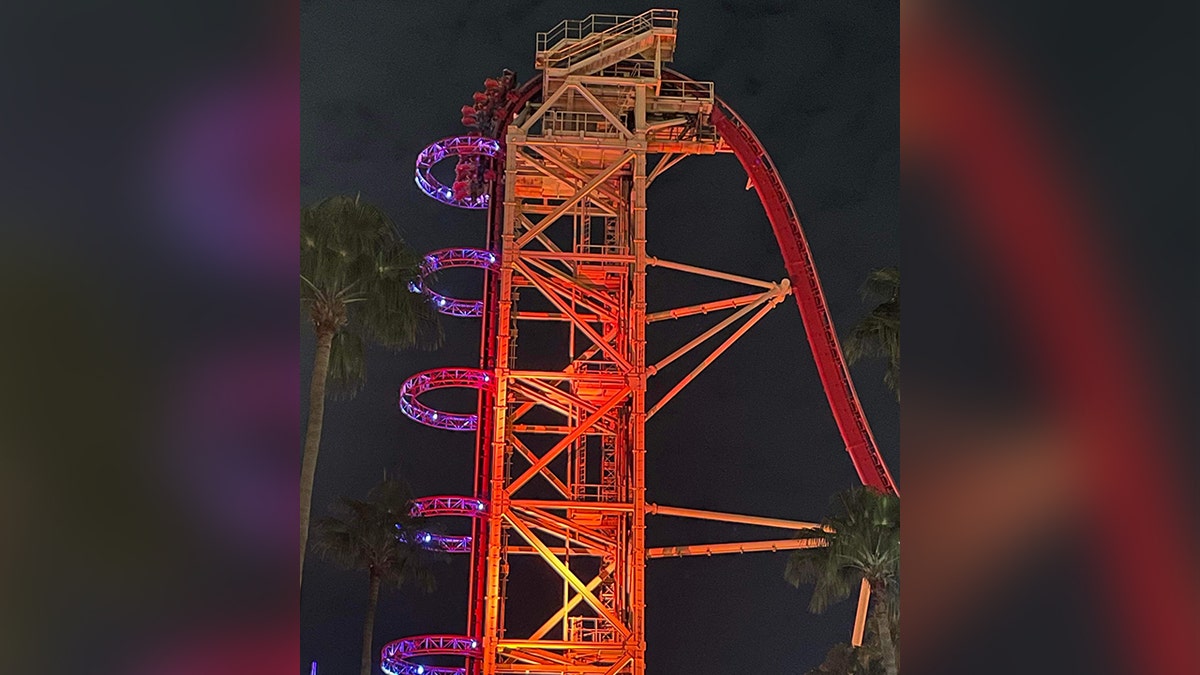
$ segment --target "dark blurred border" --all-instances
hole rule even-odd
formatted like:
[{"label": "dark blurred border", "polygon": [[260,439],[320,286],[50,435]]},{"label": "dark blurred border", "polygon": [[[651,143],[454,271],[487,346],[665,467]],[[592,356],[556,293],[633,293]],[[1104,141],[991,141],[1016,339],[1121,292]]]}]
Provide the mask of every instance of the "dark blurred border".
[{"label": "dark blurred border", "polygon": [[[293,559],[298,408],[295,284],[295,214],[298,201],[297,5],[229,2],[9,4],[0,21],[0,306],[3,310],[0,442],[0,672],[189,673],[300,672]],[[904,668],[909,673],[1071,672],[1194,673],[1197,393],[1196,6],[1186,3],[1018,2],[904,4],[902,134],[908,312],[904,463],[907,519]]]},{"label": "dark blurred border", "polygon": [[299,430],[295,286],[298,189],[297,8],[294,3],[206,2],[6,3],[0,17],[0,320],[2,362],[0,404],[0,673],[299,673],[295,556]]},{"label": "dark blurred border", "polygon": [[1191,673],[1197,668],[1196,499],[1197,269],[1197,9],[1188,3],[1017,2],[904,3],[902,37],[902,181],[906,279],[906,393],[902,434],[906,500],[905,669],[910,672]]}]

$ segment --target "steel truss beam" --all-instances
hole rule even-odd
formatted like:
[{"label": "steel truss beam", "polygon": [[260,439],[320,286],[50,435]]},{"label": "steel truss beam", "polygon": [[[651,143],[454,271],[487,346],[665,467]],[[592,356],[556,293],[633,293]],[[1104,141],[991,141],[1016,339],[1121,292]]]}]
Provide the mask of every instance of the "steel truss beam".
[{"label": "steel truss beam", "polygon": [[[791,279],[776,283],[649,257],[646,252],[646,187],[688,155],[736,150],[760,195],[767,187],[787,199],[773,167],[743,124],[706,88],[664,70],[663,40],[673,53],[674,23],[657,34],[653,54],[623,38],[614,42],[588,31],[544,46],[577,57],[568,65],[520,88],[499,113],[501,133],[482,155],[502,181],[476,200],[489,208],[489,279],[484,301],[484,367],[469,372],[482,397],[477,414],[445,414],[418,406],[416,389],[401,403],[423,423],[448,429],[446,420],[464,420],[454,428],[478,429],[475,502],[488,508],[459,509],[475,522],[468,637],[431,636],[395,647],[406,658],[445,648],[466,659],[465,667],[424,666],[439,675],[555,674],[645,675],[645,561],[652,558],[788,550],[814,545],[817,540],[796,538],[645,548],[645,517],[651,513],[798,530],[817,526],[813,523],[652,505],[645,502],[645,423],[794,289],[807,328],[825,308],[811,264],[798,269],[795,252],[781,244]],[[563,580],[562,602],[528,638],[511,637],[507,619],[509,556],[536,556]],[[647,313],[646,270],[650,265],[751,286],[756,292]],[[653,364],[646,364],[646,324],[723,311],[730,313]],[[561,322],[569,328],[561,354],[538,354],[538,368],[545,368],[546,356],[561,357],[561,369],[533,370],[518,363],[526,354],[515,345],[521,322]],[[729,331],[733,331],[651,407],[646,400],[647,379]],[[809,334],[826,392],[830,392],[829,352],[840,358],[835,344],[818,348]],[[864,421],[853,421],[866,441],[847,445],[862,475],[861,455],[875,449]],[[847,439],[847,408],[839,398],[854,397],[846,375],[847,391],[830,398],[840,430]],[[419,675],[418,665],[398,657],[393,675]],[[784,210],[806,255],[789,201]],[[779,215],[763,198],[777,236]],[[834,333],[826,315],[819,325],[828,340]],[[652,170],[646,169],[650,154],[660,155]],[[551,410],[550,421],[530,413]]]},{"label": "steel truss beam", "polygon": [[569,198],[557,206],[517,239],[515,244],[518,248],[526,246],[537,234],[542,232],[555,222],[571,208],[636,157],[636,153],[630,151],[624,153],[617,159],[591,178],[585,185],[580,188]]},{"label": "steel truss beam", "polygon": [[824,540],[814,539],[779,539],[775,540],[734,542],[713,544],[701,544],[651,548],[646,550],[646,559],[672,558],[690,556],[708,556],[720,554],[759,552],[773,552],[811,548],[815,548],[825,545]]},{"label": "steel truss beam", "polygon": [[707,357],[664,395],[646,414],[647,419],[651,418],[702,372],[763,317],[781,301],[786,294],[781,293],[772,297],[747,321],[723,342]]},{"label": "steel truss beam", "polygon": [[[617,616],[596,596],[588,589],[586,584],[576,576],[572,570],[542,542],[520,518],[514,517],[511,513],[507,513],[503,516],[510,526],[520,534],[522,538],[540,552],[543,560],[565,581],[581,595],[585,603],[601,616],[607,620],[622,637],[627,637],[631,631],[622,620]],[[537,643],[539,647],[546,648],[547,643]]]},{"label": "steel truss beam", "polygon": [[508,483],[505,492],[511,495],[538,473],[573,442],[584,434],[586,430],[594,425],[605,415],[620,403],[630,392],[629,386],[625,386],[612,396],[594,412],[591,414],[517,478]]}]

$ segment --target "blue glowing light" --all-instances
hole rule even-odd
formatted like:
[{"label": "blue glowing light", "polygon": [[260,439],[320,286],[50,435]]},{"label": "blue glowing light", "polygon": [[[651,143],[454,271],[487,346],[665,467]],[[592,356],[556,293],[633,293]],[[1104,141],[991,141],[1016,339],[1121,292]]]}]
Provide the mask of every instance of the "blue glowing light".
[{"label": "blue glowing light", "polygon": [[477,510],[481,511],[485,509],[485,506],[483,502],[478,502],[477,505]]},{"label": "blue glowing light", "polygon": [[423,675],[424,671],[424,667],[420,665],[418,665],[416,671],[417,675]]},{"label": "blue glowing light", "polygon": [[473,638],[470,642],[470,647],[473,649],[477,647],[477,642]]},{"label": "blue glowing light", "polygon": [[487,255],[487,259],[489,263],[495,263],[496,259],[494,254],[490,253]]}]

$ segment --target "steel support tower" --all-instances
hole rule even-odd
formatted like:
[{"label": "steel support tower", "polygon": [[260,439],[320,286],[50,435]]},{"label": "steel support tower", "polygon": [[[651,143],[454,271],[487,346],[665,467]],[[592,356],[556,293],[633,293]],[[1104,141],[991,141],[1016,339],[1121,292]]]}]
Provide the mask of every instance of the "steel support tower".
[{"label": "steel support tower", "polygon": [[[646,560],[684,555],[795,549],[812,543],[797,539],[646,549],[646,515],[669,515],[799,529],[815,524],[675,508],[646,503],[645,423],[787,295],[795,294],[836,421],[864,483],[895,490],[858,405],[794,210],[769,159],[745,124],[714,95],[713,83],[693,81],[665,68],[675,52],[677,12],[653,9],[638,16],[594,15],[537,35],[537,77],[518,88],[510,73],[491,81],[462,114],[475,133],[437,141],[418,156],[416,182],[428,195],[453,206],[488,210],[489,238],[487,249],[446,249],[426,255],[422,279],[412,285],[448,315],[483,318],[482,367],[442,369],[416,374],[400,388],[400,408],[424,425],[477,433],[475,495],[419,498],[412,507],[415,515],[470,517],[471,536],[422,535],[429,547],[473,556],[467,634],[398,639],[383,649],[383,669],[394,675],[494,675],[502,673],[644,675]],[[686,155],[737,153],[764,203],[787,263],[789,279],[764,281],[654,258],[647,254],[646,189]],[[651,312],[647,308],[647,268],[654,266],[719,279],[742,287],[738,294],[704,303]],[[520,626],[510,586],[529,582],[530,559],[553,571],[558,599],[535,624]],[[646,324],[724,311],[724,319],[650,362],[647,355]],[[483,300],[452,299],[431,289],[430,274],[463,265],[487,270]],[[423,393],[443,387],[472,387],[481,391],[475,414],[439,411],[418,400]],[[449,156],[459,159],[454,187],[437,180],[432,167]],[[690,371],[676,373],[670,366],[687,353],[705,348],[710,352]],[[669,376],[673,384],[661,398],[647,401],[647,380]],[[462,660],[452,666],[429,660],[454,656]]]}]

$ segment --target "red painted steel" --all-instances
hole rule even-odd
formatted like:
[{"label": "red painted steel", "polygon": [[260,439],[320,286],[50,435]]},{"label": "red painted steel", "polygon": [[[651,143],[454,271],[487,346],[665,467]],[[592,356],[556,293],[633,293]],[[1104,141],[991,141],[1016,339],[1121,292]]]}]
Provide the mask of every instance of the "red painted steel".
[{"label": "red painted steel", "polygon": [[722,139],[728,143],[747,172],[760,198],[779,244],[818,372],[835,420],[862,483],[884,491],[897,493],[897,488],[879,452],[850,378],[810,251],[793,204],[768,154],[750,129],[727,104],[719,99],[710,118]]},{"label": "red painted steel", "polygon": [[[510,635],[505,646],[510,658],[538,645],[546,630],[583,599],[600,615],[596,618],[572,617],[587,642],[561,647],[585,659],[578,664],[595,663],[602,651],[617,649],[621,659],[603,661],[609,673],[644,673],[644,609],[642,567],[647,550],[642,537],[645,513],[641,430],[646,417],[663,404],[663,399],[647,414],[644,397],[646,370],[642,344],[645,323],[652,319],[645,314],[644,287],[645,254],[644,213],[645,158],[649,152],[690,154],[732,150],[750,176],[779,243],[789,278],[781,287],[795,294],[821,382],[843,441],[862,482],[885,491],[896,492],[896,486],[878,450],[852,384],[800,222],[777,170],[753,132],[726,104],[713,96],[711,83],[698,83],[664,68],[662,92],[655,93],[675,105],[692,104],[698,127],[707,125],[707,135],[690,140],[656,139],[654,149],[618,140],[607,148],[626,148],[621,160],[614,164],[610,155],[579,194],[596,186],[629,161],[634,183],[627,202],[632,208],[631,229],[619,236],[630,237],[630,252],[598,258],[635,266],[632,280],[633,297],[623,296],[604,308],[588,304],[606,297],[589,295],[586,286],[558,277],[542,258],[555,251],[533,252],[523,248],[542,229],[532,225],[515,243],[513,260],[503,260],[502,231],[513,216],[504,210],[529,198],[512,176],[505,176],[506,167],[516,167],[519,155],[507,156],[506,133],[519,110],[542,93],[546,78],[541,76],[508,93],[494,115],[494,151],[480,153],[481,171],[489,177],[488,192],[476,198],[477,207],[487,207],[488,239],[486,247],[471,253],[485,258],[487,272],[483,298],[478,304],[462,300],[461,316],[482,316],[480,369],[454,368],[420,373],[404,386],[400,407],[419,422],[440,428],[476,431],[475,497],[440,496],[414,501],[414,513],[430,516],[463,516],[472,518],[472,536],[451,538],[464,544],[454,550],[472,551],[467,637],[429,636],[392,643],[391,673],[421,675],[422,665],[405,657],[437,653],[421,640],[455,640],[443,654],[466,656],[465,668],[445,668],[446,673],[509,672],[549,657],[544,654],[523,657],[528,660],[496,663],[497,643],[505,640],[503,619],[504,579],[508,572],[501,544],[503,532],[488,531],[503,519],[532,547],[509,547],[510,552],[537,553],[560,573],[579,594],[526,643]],[[509,321],[524,318],[512,310],[513,301],[506,299],[513,280],[515,274],[536,288],[594,344],[620,376],[610,383],[599,373],[577,372],[573,367],[555,376],[573,382],[571,410],[579,409],[577,427],[545,430],[566,435],[536,459],[516,437],[506,440],[497,430],[522,426],[504,427],[505,414],[517,420],[529,406],[539,404],[556,409],[534,371],[516,369],[512,363],[499,361],[498,344],[510,344]],[[616,491],[593,505],[570,494],[553,474],[547,480],[566,498],[597,509],[567,507],[564,514],[522,507],[509,496],[545,467],[594,424],[611,436],[613,421],[601,419],[617,404],[629,405],[628,463],[625,488],[634,494],[619,498]],[[584,557],[605,557],[609,565],[590,585],[573,575],[563,561],[532,533],[535,528],[570,540]],[[632,139],[632,134],[580,84],[563,84],[538,110],[546,111],[567,88],[594,102],[600,112],[578,117],[599,126],[560,129],[604,143],[619,138],[617,132],[600,130],[607,125]],[[479,389],[479,405],[474,415],[436,411],[417,402],[417,395],[438,387],[466,385]],[[616,312],[626,312],[630,343],[618,348],[589,324],[602,314],[607,324],[620,325]],[[704,553],[796,548],[795,540],[704,545]],[[604,534],[588,535],[606,512],[615,513],[629,525],[613,545]],[[524,455],[530,465],[519,477],[490,473],[504,467],[499,452]],[[624,606],[591,595],[599,581],[612,597],[616,587],[628,583]],[[639,90],[635,120],[645,129],[645,90]],[[549,227],[574,201],[568,201],[540,220]],[[709,358],[714,358],[741,332],[737,332]],[[497,407],[497,394],[514,405]],[[505,183],[515,185],[516,194],[505,195]],[[559,302],[564,291],[570,292],[571,304]],[[613,633],[629,636],[624,643],[613,639]],[[567,397],[568,392],[550,388],[549,393]],[[618,61],[624,47],[612,47]],[[575,304],[584,307],[585,316],[577,315]],[[733,514],[709,514],[725,520]],[[644,38],[632,34],[630,41],[635,43]],[[595,387],[589,388],[589,378],[598,380]],[[535,667],[535,672],[546,672],[544,665]],[[444,195],[426,190],[435,199]],[[491,381],[485,374],[498,373]],[[526,432],[538,431],[526,424]],[[673,31],[668,41],[673,50]],[[738,329],[743,333],[753,322]]]}]

